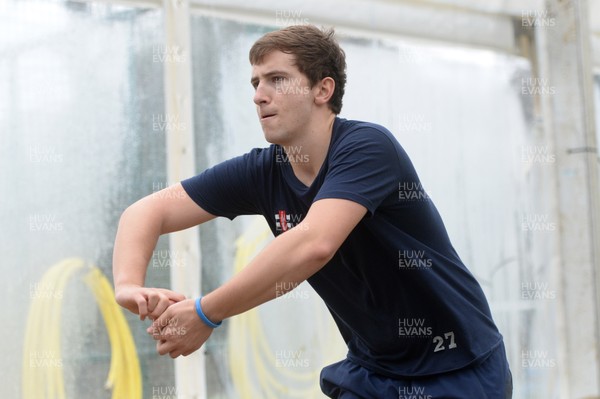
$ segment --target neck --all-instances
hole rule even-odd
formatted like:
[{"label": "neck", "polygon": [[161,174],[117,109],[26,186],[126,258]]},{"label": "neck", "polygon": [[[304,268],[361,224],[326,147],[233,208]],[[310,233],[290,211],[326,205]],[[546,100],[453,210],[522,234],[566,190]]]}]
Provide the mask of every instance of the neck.
[{"label": "neck", "polygon": [[309,129],[299,140],[282,146],[292,167],[295,176],[306,186],[310,186],[318,174],[323,163],[327,155],[332,135],[334,121],[336,116],[335,114],[331,114],[318,123],[313,125]]}]

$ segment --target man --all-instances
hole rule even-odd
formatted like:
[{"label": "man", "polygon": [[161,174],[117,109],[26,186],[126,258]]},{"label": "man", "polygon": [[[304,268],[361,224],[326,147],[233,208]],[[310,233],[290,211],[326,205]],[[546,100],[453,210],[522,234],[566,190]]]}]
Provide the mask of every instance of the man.
[{"label": "man", "polygon": [[[416,394],[433,398],[511,398],[512,382],[501,337],[493,321],[484,294],[451,245],[439,213],[422,188],[411,161],[392,134],[382,126],[339,118],[346,79],[344,54],[332,34],[309,25],[294,26],[266,34],[254,44],[250,52],[254,101],[266,140],[273,144],[220,164],[195,177],[166,189],[165,195],[146,197],[129,207],[121,218],[114,251],[114,279],[117,302],[131,311],[155,320],[149,331],[157,341],[157,352],[175,357],[189,354],[200,348],[220,322],[279,296],[281,287],[294,287],[306,279],[325,301],[348,347],[347,359],[322,369],[321,388],[331,398],[406,398]],[[263,214],[276,238],[230,281],[196,301],[168,290],[143,287],[146,268],[159,235],[191,227],[219,216],[231,218],[247,214]],[[169,320],[175,318],[188,332],[184,337],[168,333]]]}]

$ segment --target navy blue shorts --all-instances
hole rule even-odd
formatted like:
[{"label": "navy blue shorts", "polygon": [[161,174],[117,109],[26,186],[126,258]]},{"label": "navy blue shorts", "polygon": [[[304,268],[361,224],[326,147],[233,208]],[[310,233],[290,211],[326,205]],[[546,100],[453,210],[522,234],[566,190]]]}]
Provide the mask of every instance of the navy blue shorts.
[{"label": "navy blue shorts", "polygon": [[347,399],[512,399],[512,378],[506,356],[504,345],[500,344],[484,361],[464,369],[437,375],[410,379],[392,379],[373,372],[347,359],[324,368],[321,373],[321,389],[329,398]]}]

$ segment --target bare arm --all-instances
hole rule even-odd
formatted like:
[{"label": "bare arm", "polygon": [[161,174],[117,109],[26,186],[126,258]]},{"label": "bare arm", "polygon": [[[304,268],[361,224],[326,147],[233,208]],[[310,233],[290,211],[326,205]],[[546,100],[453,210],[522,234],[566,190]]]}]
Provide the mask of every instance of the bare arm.
[{"label": "bare arm", "polygon": [[115,241],[113,257],[113,273],[117,303],[129,310],[140,315],[142,319],[148,316],[156,318],[171,304],[184,299],[183,295],[165,289],[143,288],[148,264],[160,235],[181,230],[209,221],[215,217],[198,206],[187,194],[180,184],[176,184],[160,191],[147,196],[133,204],[124,211],[121,217]]},{"label": "bare arm", "polygon": [[[278,296],[277,286],[294,287],[321,269],[334,255],[350,233],[366,213],[366,208],[354,202],[340,199],[323,199],[314,203],[302,223],[276,238],[264,249],[241,271],[225,284],[202,298],[202,308],[205,315],[213,322],[217,322],[255,307]],[[196,314],[193,300],[185,300],[170,307],[158,318],[148,330],[157,341],[157,349],[160,355],[169,353],[171,357],[189,354],[200,348],[212,333],[212,329],[203,323]],[[176,322],[188,332],[185,336],[175,334],[167,327]]]},{"label": "bare arm", "polygon": [[225,284],[204,297],[202,301],[203,310],[208,317],[218,321],[246,311],[276,297],[278,293],[277,286],[295,287],[321,269],[334,255],[350,233],[366,213],[366,209],[361,205],[351,201],[339,199],[324,199],[314,203],[302,223],[285,233],[279,236],[254,258],[244,269]]}]

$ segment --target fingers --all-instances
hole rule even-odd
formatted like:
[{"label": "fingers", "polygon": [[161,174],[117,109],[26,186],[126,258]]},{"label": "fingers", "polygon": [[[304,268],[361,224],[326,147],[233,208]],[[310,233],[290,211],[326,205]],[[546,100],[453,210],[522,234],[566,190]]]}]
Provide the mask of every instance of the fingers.
[{"label": "fingers", "polygon": [[140,315],[140,319],[144,319],[147,314],[147,309],[146,298],[143,294],[143,288],[138,286],[126,286],[124,287],[120,287],[115,290],[115,299],[118,304],[133,313]]},{"label": "fingers", "polygon": [[164,355],[168,353],[171,358],[175,358],[181,355],[183,351],[182,343],[180,339],[181,331],[177,326],[175,321],[176,319],[171,318],[167,315],[163,314],[159,319],[155,320],[151,326],[147,330],[157,342],[156,343],[156,348],[159,355]]},{"label": "fingers", "polygon": [[162,293],[167,296],[168,299],[176,303],[186,299],[186,297],[182,294],[166,289],[161,288],[159,288],[161,289],[157,289]]},{"label": "fingers", "polygon": [[[149,288],[133,285],[122,285],[116,290],[115,297],[118,303],[134,313],[138,313],[142,321],[149,317],[153,323],[148,327],[147,331],[156,341],[157,352],[161,355],[169,354],[170,357],[175,358],[183,355],[187,356],[197,350],[206,340],[213,330],[202,324],[195,312],[195,305],[193,300],[186,300],[184,295],[167,289],[159,288]],[[192,332],[191,336],[186,334]]]},{"label": "fingers", "polygon": [[170,300],[168,299],[164,299],[166,300],[161,300],[156,306],[153,311],[152,311],[150,316],[154,319],[162,315],[171,304]]},{"label": "fingers", "polygon": [[175,304],[165,310],[163,314],[154,321],[147,331],[156,341],[156,350],[161,355],[168,355],[173,358],[183,355],[188,355],[200,348],[212,333],[212,329],[204,324],[198,317],[196,313],[194,300],[190,299]]},{"label": "fingers", "polygon": [[137,313],[142,321],[148,317],[153,320],[159,317],[168,307],[185,299],[185,296],[170,290],[161,288],[149,288],[131,285],[119,287],[115,295],[117,303],[133,313]]},{"label": "fingers", "polygon": [[138,308],[138,313],[141,320],[145,320],[146,316],[148,315],[148,311],[147,300],[145,296],[144,297],[141,293],[134,298]]},{"label": "fingers", "polygon": [[173,343],[165,340],[158,340],[156,344],[156,348],[159,355],[164,355],[168,353],[173,345]]},{"label": "fingers", "polygon": [[186,357],[191,354],[195,352],[196,351],[194,348],[193,350],[189,350],[182,353],[182,356]]},{"label": "fingers", "polygon": [[151,291],[147,294],[147,307],[149,315],[151,319],[155,319],[157,317],[152,317],[152,313],[155,309],[158,304],[159,304],[160,300],[161,299],[159,295],[157,295]]},{"label": "fingers", "polygon": [[181,355],[182,355],[182,350],[178,348],[175,347],[178,346],[174,343],[169,341],[158,341],[156,346],[157,350],[157,351],[160,355],[164,355],[168,353],[170,357],[174,359]]},{"label": "fingers", "polygon": [[142,321],[148,317],[153,320],[159,317],[168,307],[185,299],[184,295],[167,289],[159,288],[149,288],[133,285],[123,285],[116,290],[115,297],[117,303],[133,313],[137,313]]},{"label": "fingers", "polygon": [[[172,303],[171,297],[166,294],[164,289],[149,289],[147,292],[147,308],[148,316],[153,320],[161,316],[165,311]],[[185,299],[182,294],[176,294],[178,299],[180,295]]]},{"label": "fingers", "polygon": [[171,332],[169,328],[172,323],[170,314],[167,310],[158,317],[153,322],[147,329],[147,333],[151,334],[154,339],[160,341],[166,341]]}]

